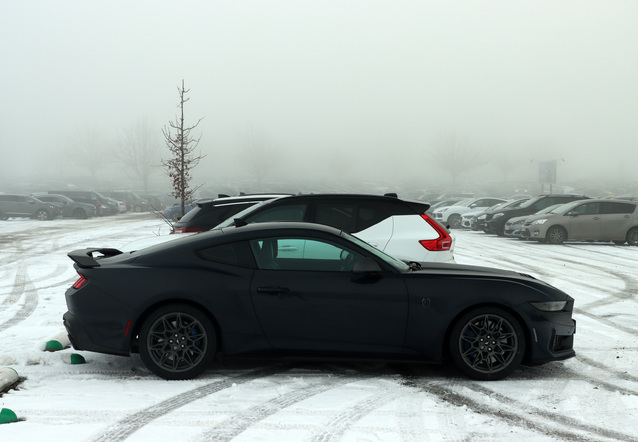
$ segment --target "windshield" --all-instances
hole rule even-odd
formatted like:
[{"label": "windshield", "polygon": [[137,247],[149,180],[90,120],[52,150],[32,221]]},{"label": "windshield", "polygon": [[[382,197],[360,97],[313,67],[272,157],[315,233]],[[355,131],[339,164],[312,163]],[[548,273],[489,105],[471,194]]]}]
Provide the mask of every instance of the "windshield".
[{"label": "windshield", "polygon": [[403,272],[407,271],[411,268],[405,262],[398,260],[387,254],[372,246],[368,243],[354,236],[349,234],[342,231],[341,235],[345,238],[358,245],[376,256],[394,268]]},{"label": "windshield", "polygon": [[[536,214],[556,213],[554,210],[560,208],[563,204],[554,204],[556,205],[549,206],[537,212]],[[572,203],[567,203],[570,204]]]},{"label": "windshield", "polygon": [[575,207],[583,203],[582,199],[570,202],[559,205],[552,210],[552,213],[565,213],[569,211]]},{"label": "windshield", "polygon": [[518,207],[522,208],[526,208],[529,207],[542,198],[540,197],[535,197],[537,198],[532,198],[527,200]]},{"label": "windshield", "polygon": [[464,199],[452,205],[459,206],[469,206],[471,203],[475,201],[475,199],[473,198],[467,198],[469,199]]}]

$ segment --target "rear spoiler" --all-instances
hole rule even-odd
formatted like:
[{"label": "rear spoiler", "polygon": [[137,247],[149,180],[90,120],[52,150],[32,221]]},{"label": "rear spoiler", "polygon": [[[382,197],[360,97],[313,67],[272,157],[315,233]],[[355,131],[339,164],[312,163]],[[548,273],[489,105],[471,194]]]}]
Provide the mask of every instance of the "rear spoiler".
[{"label": "rear spoiler", "polygon": [[99,253],[105,257],[109,257],[118,255],[123,253],[117,249],[109,248],[87,248],[85,249],[80,249],[72,251],[68,255],[79,267],[84,268],[88,268],[99,267],[100,265],[93,256],[93,253]]}]

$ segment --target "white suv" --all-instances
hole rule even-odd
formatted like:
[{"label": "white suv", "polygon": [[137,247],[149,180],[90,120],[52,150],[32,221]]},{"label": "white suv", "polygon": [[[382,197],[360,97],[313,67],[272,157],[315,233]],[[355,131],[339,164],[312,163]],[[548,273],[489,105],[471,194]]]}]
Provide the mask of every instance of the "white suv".
[{"label": "white suv", "polygon": [[234,224],[276,221],[301,221],[327,225],[338,228],[359,238],[390,255],[402,260],[422,262],[442,262],[453,263],[454,237],[442,226],[426,214],[429,207],[427,203],[399,199],[396,195],[390,194],[382,196],[353,194],[311,194],[288,196],[255,204],[215,227],[226,227]]}]

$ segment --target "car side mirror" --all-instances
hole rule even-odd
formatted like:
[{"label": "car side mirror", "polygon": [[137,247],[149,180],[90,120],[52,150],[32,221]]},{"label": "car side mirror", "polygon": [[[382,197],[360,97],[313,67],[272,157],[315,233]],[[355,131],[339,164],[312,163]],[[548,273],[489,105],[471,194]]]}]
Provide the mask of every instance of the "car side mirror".
[{"label": "car side mirror", "polygon": [[355,273],[378,273],[383,271],[377,262],[370,258],[364,258],[359,260],[354,263],[352,271]]}]

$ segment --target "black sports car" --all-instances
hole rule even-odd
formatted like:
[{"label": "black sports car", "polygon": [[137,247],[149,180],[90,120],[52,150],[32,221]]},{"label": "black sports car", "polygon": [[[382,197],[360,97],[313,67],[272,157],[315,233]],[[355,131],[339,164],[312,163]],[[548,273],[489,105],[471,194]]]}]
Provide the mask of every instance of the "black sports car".
[{"label": "black sports car", "polygon": [[115,249],[81,249],[70,253],[80,277],[66,293],[67,310],[63,320],[74,349],[128,356],[137,351],[150,371],[166,379],[190,379],[202,373],[217,354],[232,356],[266,354],[270,356],[369,358],[406,361],[441,362],[449,358],[468,377],[491,381],[509,375],[521,364],[536,364],[573,357],[575,322],[572,318],[573,297],[528,275],[482,267],[398,261],[357,238],[327,226],[304,223],[259,223],[204,232],[125,254]]}]

